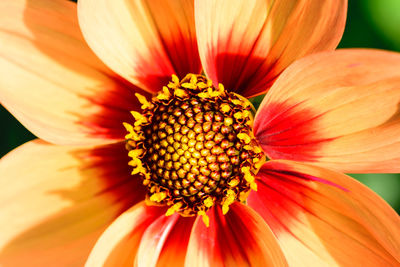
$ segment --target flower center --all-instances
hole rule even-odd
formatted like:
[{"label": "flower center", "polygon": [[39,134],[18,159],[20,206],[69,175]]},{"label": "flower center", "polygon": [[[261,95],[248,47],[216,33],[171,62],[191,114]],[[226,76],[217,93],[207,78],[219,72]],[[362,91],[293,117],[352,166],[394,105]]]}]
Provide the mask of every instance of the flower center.
[{"label": "flower center", "polygon": [[142,105],[143,113],[131,112],[135,120],[134,125],[123,123],[129,133],[126,136],[129,155],[132,159],[129,164],[134,167],[132,174],[141,174],[143,178],[143,184],[148,187],[149,193],[147,199],[148,204],[164,204],[169,206],[166,216],[178,212],[184,216],[203,215],[203,220],[208,224],[205,212],[215,205],[221,205],[224,215],[228,210],[230,205],[236,200],[245,201],[251,189],[257,190],[254,175],[265,158],[252,133],[252,125],[253,117],[251,111],[252,106],[246,99],[234,93],[225,91],[222,85],[214,89],[211,81],[200,75],[189,74],[180,81],[174,74],[171,82],[159,93],[149,101],[143,96],[136,94]]}]

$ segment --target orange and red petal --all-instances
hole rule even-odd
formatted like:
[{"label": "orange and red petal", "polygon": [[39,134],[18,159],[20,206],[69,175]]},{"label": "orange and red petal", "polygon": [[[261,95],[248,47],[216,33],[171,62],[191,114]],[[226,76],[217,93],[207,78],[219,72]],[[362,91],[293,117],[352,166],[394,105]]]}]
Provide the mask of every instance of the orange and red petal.
[{"label": "orange and red petal", "polygon": [[172,261],[176,266],[184,266],[188,244],[195,217],[178,220],[176,224],[170,232],[160,253],[157,262],[158,266],[170,266]]},{"label": "orange and red petal", "polygon": [[178,213],[168,217],[164,215],[166,211],[166,208],[146,206],[145,202],[141,202],[124,213],[106,230],[96,244],[86,264],[88,266],[172,266],[183,266],[185,258],[187,245],[195,217],[182,217]]},{"label": "orange and red petal", "polygon": [[316,166],[288,161],[270,161],[265,163],[258,174],[258,191],[251,194],[248,199],[248,204],[261,215],[271,228],[278,240],[290,265],[297,266],[348,266],[397,266],[400,262],[400,218],[388,204],[368,188],[355,180],[343,174]]},{"label": "orange and red petal", "polygon": [[23,125],[40,138],[53,143],[62,144],[95,144],[108,142],[112,140],[123,139],[125,132],[121,122],[130,118],[129,110],[138,109],[139,105],[133,94],[133,87],[113,73],[97,58],[84,41],[78,26],[76,4],[72,2],[59,0],[5,0],[0,2],[0,41],[1,45],[0,54],[0,101]]},{"label": "orange and red petal", "polygon": [[153,221],[143,234],[138,250],[138,253],[136,259],[136,264],[139,266],[169,266],[173,263],[174,266],[184,266],[187,248],[193,224],[195,220],[195,217],[183,217],[177,213],[168,217],[163,215]]},{"label": "orange and red petal", "polygon": [[273,159],[287,159],[308,162],[346,172],[400,172],[400,118],[399,114],[400,94],[400,53],[375,50],[349,49],[317,54],[298,61],[288,68],[277,81],[264,99],[255,118],[254,127],[255,136],[268,156]]},{"label": "orange and red petal", "polygon": [[0,266],[60,266],[83,265],[97,239],[110,223],[120,214],[136,203],[144,199],[145,192],[138,177],[130,176],[130,169],[127,163],[129,159],[125,153],[121,154],[124,149],[124,143],[97,147],[85,147],[57,146],[37,140],[28,143],[11,152],[0,160],[0,184],[2,189],[0,197],[0,233],[1,239]]},{"label": "orange and red petal", "polygon": [[212,208],[207,214],[209,217],[209,228],[204,224],[201,217],[198,217],[195,223],[190,237],[186,259],[186,266],[287,266],[286,261],[278,244],[270,229],[259,215],[247,206],[239,203],[231,204],[228,214],[223,215],[220,207]]},{"label": "orange and red petal", "polygon": [[85,266],[122,266],[133,266],[137,253],[140,242],[144,232],[152,222],[166,211],[158,207],[149,207],[142,201],[126,211],[111,224],[101,236],[92,250]]},{"label": "orange and red petal", "polygon": [[109,67],[126,79],[150,92],[158,92],[170,79],[172,74],[177,74],[181,79],[188,73],[200,73],[201,67],[197,46],[194,25],[194,19],[193,0],[173,0],[169,1],[159,0],[136,0],[132,1],[116,0],[110,2],[106,0],[84,0],[78,1],[79,21],[84,35],[89,45],[94,51]]},{"label": "orange and red petal", "polygon": [[347,0],[330,0],[326,1],[314,0],[261,0],[241,1],[223,0],[219,1],[209,0],[197,0],[195,4],[196,27],[200,57],[206,73],[215,83],[222,83],[228,89],[248,97],[266,92],[273,82],[284,69],[297,59],[314,52],[334,50],[340,40],[344,30],[347,10]]},{"label": "orange and red petal", "polygon": [[95,246],[87,262],[87,266],[171,266],[172,262],[176,266],[226,266],[230,264],[244,264],[254,266],[286,266],[286,262],[282,252],[273,234],[261,217],[256,212],[241,204],[233,204],[228,214],[224,216],[219,208],[214,208],[208,214],[210,221],[209,228],[204,223],[202,217],[183,217],[178,214],[170,216],[165,216],[166,208],[146,206],[142,201],[120,216],[102,235]]}]

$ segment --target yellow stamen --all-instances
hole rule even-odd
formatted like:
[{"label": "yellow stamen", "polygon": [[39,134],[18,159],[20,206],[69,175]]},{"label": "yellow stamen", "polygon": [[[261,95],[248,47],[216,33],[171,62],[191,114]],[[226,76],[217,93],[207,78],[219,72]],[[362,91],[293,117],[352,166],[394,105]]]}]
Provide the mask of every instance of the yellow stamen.
[{"label": "yellow stamen", "polygon": [[242,106],[243,104],[243,102],[241,100],[237,99],[232,99],[231,101],[233,104]]},{"label": "yellow stamen", "polygon": [[163,191],[163,192],[154,193],[154,194],[150,196],[150,200],[154,202],[160,202],[166,198],[167,197],[167,193]]},{"label": "yellow stamen", "polygon": [[234,115],[234,116],[236,119],[240,119],[249,118],[251,114],[248,110],[244,110],[241,112],[236,112]]},{"label": "yellow stamen", "polygon": [[219,85],[218,83],[218,90],[221,94],[222,93],[225,91],[224,85],[223,87],[223,84],[220,83]]},{"label": "yellow stamen", "polygon": [[169,89],[165,86],[163,86],[163,89],[161,93],[160,91],[156,97],[157,99],[162,100],[169,100],[171,95]]},{"label": "yellow stamen", "polygon": [[208,92],[211,97],[217,97],[221,95],[222,93],[221,91],[215,90],[211,87],[209,89],[208,87]]},{"label": "yellow stamen", "polygon": [[198,82],[200,83],[197,83],[197,87],[201,89],[203,89],[209,87],[206,83],[202,82]]},{"label": "yellow stamen", "polygon": [[224,215],[229,211],[229,207],[235,200],[235,194],[233,190],[229,189],[226,193],[226,197],[223,201],[222,206],[222,211]]},{"label": "yellow stamen", "polygon": [[251,102],[247,99],[242,96],[235,94],[236,96],[240,98],[241,102],[240,106],[241,105],[245,108],[250,107],[248,106],[252,106]]},{"label": "yellow stamen", "polygon": [[212,207],[214,204],[214,199],[213,201],[212,197],[209,197],[205,199],[203,203],[204,203],[204,205],[208,208]]},{"label": "yellow stamen", "polygon": [[179,84],[179,78],[176,76],[178,75],[172,74],[172,80],[174,84]]},{"label": "yellow stamen", "polygon": [[257,183],[255,182],[251,183],[250,184],[250,188],[255,191],[257,191],[258,190]]},{"label": "yellow stamen", "polygon": [[137,158],[133,158],[128,164],[134,167],[133,171],[131,173],[132,175],[139,174],[139,173],[142,174],[148,173],[147,172],[146,168],[143,167],[143,164],[141,160]]},{"label": "yellow stamen", "polygon": [[241,168],[241,171],[244,175],[245,180],[250,183],[254,182],[255,177],[254,177],[250,171],[250,167],[246,166]]},{"label": "yellow stamen", "polygon": [[202,92],[197,95],[201,98],[209,98],[210,97],[208,93],[209,92]]},{"label": "yellow stamen", "polygon": [[196,89],[198,85],[197,84],[197,76],[194,74],[189,74],[183,79],[186,80],[190,77],[190,81],[188,82],[182,83],[181,86],[185,88],[192,89]]},{"label": "yellow stamen", "polygon": [[157,185],[153,185],[152,187],[151,185],[150,192],[151,193],[155,193],[157,189]]},{"label": "yellow stamen", "polygon": [[236,136],[241,140],[242,140],[247,144],[249,144],[251,141],[251,137],[245,133],[240,133]]},{"label": "yellow stamen", "polygon": [[137,133],[135,132],[134,128],[131,124],[124,122],[123,121],[123,126],[124,126],[128,133],[125,137],[125,139],[133,139],[134,141],[138,141],[134,139],[134,137],[138,137]]},{"label": "yellow stamen", "polygon": [[183,98],[184,97],[187,95],[185,91],[181,89],[175,89],[174,94],[175,96]]},{"label": "yellow stamen", "polygon": [[244,175],[245,180],[250,184],[250,188],[255,191],[257,191],[257,184],[255,183],[255,179],[254,175],[250,172],[250,167],[246,166],[241,168],[241,171]]},{"label": "yellow stamen", "polygon": [[197,76],[193,74],[191,74],[190,83],[196,85],[197,83]]},{"label": "yellow stamen", "polygon": [[255,166],[254,166],[256,170],[259,170],[265,162],[266,160],[266,158],[264,154],[263,157],[262,155],[259,161],[255,163]]},{"label": "yellow stamen", "polygon": [[167,86],[172,89],[175,89],[179,87],[179,82],[180,82],[178,77],[174,74],[172,76],[172,81],[170,82],[169,83]]},{"label": "yellow stamen", "polygon": [[228,184],[230,185],[228,186],[234,187],[238,185],[240,181],[239,179],[232,179]]},{"label": "yellow stamen", "polygon": [[135,111],[131,111],[131,113],[135,120],[134,126],[139,126],[148,122],[147,118],[143,115],[140,113]]},{"label": "yellow stamen", "polygon": [[144,174],[146,173],[146,169],[141,165],[137,165],[139,166],[135,167],[131,173],[131,175],[140,174]]},{"label": "yellow stamen", "polygon": [[135,93],[135,95],[140,103],[142,104],[141,108],[144,109],[149,108],[151,105],[151,103],[142,95],[138,93]]},{"label": "yellow stamen", "polygon": [[204,211],[198,211],[197,215],[198,214],[200,216],[202,216],[202,219],[203,223],[207,226],[205,227],[209,227],[209,216],[207,215],[206,214]]},{"label": "yellow stamen", "polygon": [[248,199],[248,195],[249,195],[251,190],[247,190],[249,191],[243,191],[239,193],[239,201],[242,202],[246,201],[247,197]]},{"label": "yellow stamen", "polygon": [[131,124],[124,122],[123,121],[123,125],[128,132],[130,133],[134,131],[133,126]]},{"label": "yellow stamen", "polygon": [[140,159],[138,158],[134,158],[128,162],[128,166],[129,165],[133,167],[142,166],[142,163]]},{"label": "yellow stamen", "polygon": [[170,216],[172,215],[180,209],[182,205],[182,202],[179,202],[175,204],[168,209],[165,215],[166,216]]},{"label": "yellow stamen", "polygon": [[150,180],[151,177],[149,172],[145,171],[147,172],[142,173],[144,172],[141,173],[145,176],[145,179],[143,181],[143,185],[145,185],[149,184]]},{"label": "yellow stamen", "polygon": [[207,92],[204,92],[198,93],[198,96],[202,98],[209,98],[216,97],[220,96],[223,92],[224,91],[219,91],[215,90],[211,87],[210,86],[207,90]]},{"label": "yellow stamen", "polygon": [[181,84],[182,87],[190,89],[196,89],[197,87],[197,85],[192,83],[185,83]]},{"label": "yellow stamen", "polygon": [[143,136],[138,134],[138,133],[135,132],[137,131],[133,132],[132,133],[125,136],[128,139],[133,139],[131,140],[136,141],[143,140]]},{"label": "yellow stamen", "polygon": [[144,151],[143,149],[136,149],[129,151],[128,154],[129,157],[136,158],[142,155]]}]

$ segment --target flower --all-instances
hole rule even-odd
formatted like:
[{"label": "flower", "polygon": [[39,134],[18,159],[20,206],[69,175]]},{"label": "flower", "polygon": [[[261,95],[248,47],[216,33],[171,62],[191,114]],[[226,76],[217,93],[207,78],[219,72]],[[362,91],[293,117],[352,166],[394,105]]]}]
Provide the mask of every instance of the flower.
[{"label": "flower", "polygon": [[[102,62],[87,47],[80,32],[74,3],[60,0],[3,0],[0,4],[1,73],[0,86],[0,102],[30,130],[40,138],[16,149],[1,160],[1,245],[0,262],[2,266],[57,265],[119,266],[136,264],[140,266],[200,265],[305,266],[334,265],[394,266],[399,264],[400,239],[399,217],[384,201],[370,190],[341,172],[398,172],[400,167],[399,74],[400,56],[396,53],[373,50],[333,50],[339,42],[344,27],[347,2],[334,0],[278,1],[163,1],[81,0],[78,5],[80,27],[89,45]],[[238,180],[230,179],[218,195],[213,191],[200,189],[208,197],[190,201],[177,193],[185,202],[179,205],[171,190],[185,184],[182,177],[177,178],[181,185],[167,186],[157,173],[159,167],[164,174],[168,164],[158,159],[163,140],[171,138],[181,146],[174,120],[165,126],[166,136],[158,132],[157,116],[174,116],[171,102],[178,112],[190,110],[193,116],[199,110],[202,130],[212,129],[214,143],[205,153],[220,149],[215,136],[223,131],[215,114],[238,125],[229,128],[234,137],[222,139],[234,143],[235,151],[217,154],[223,156],[218,168],[222,169],[227,156]],[[251,109],[244,98],[266,93],[250,129]],[[262,149],[268,160],[260,168],[248,160],[260,159],[258,149]],[[206,124],[209,109],[214,111],[211,124]],[[242,161],[232,160],[236,152],[242,157]],[[194,123],[182,119],[181,127]],[[198,148],[186,160],[194,160]],[[150,152],[149,144],[161,147]],[[207,77],[189,74],[200,74],[203,69]],[[150,163],[158,164],[155,171]]]}]

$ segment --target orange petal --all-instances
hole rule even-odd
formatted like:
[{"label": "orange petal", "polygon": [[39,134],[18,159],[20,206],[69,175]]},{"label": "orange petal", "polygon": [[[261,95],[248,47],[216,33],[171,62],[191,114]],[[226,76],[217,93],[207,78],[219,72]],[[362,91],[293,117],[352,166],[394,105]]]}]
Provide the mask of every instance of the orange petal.
[{"label": "orange petal", "polygon": [[158,266],[170,266],[171,262],[176,263],[176,266],[184,266],[185,259],[189,240],[195,217],[183,218],[179,219],[171,232],[170,232],[162,249],[157,262]]},{"label": "orange petal", "polygon": [[143,201],[126,211],[111,224],[102,235],[94,247],[87,261],[85,266],[92,267],[103,266],[105,267],[110,266],[133,266],[139,245],[144,232],[152,222],[165,213],[165,209],[157,207],[148,207]]},{"label": "orange petal", "polygon": [[111,5],[108,0],[78,0],[79,20],[84,35],[89,44],[98,56],[117,73],[133,83],[150,92],[158,92],[170,79],[172,74],[177,74],[181,79],[188,73],[199,73],[201,68],[197,47],[194,24],[193,0],[172,0],[168,1],[160,0],[136,0],[132,1],[114,0]]},{"label": "orange petal", "polygon": [[141,240],[136,259],[136,264],[139,266],[171,266],[172,261],[175,266],[184,266],[187,247],[190,235],[195,218],[196,217],[183,217],[178,214],[175,214],[169,217],[165,216],[161,216],[150,225],[145,231]]},{"label": "orange petal", "polygon": [[170,266],[171,262],[176,266],[183,266],[186,253],[186,248],[189,238],[195,217],[182,217],[178,213],[168,217],[164,215],[167,209],[163,208],[147,206],[142,202],[133,207],[120,216],[104,233],[99,240],[93,250],[86,264],[88,266],[131,266],[135,264],[135,266]]},{"label": "orange petal", "polygon": [[131,176],[127,163],[129,159],[124,150],[124,143],[92,148],[88,147],[55,146],[41,141],[32,141],[13,151],[0,160],[0,185],[2,189],[0,196],[0,266],[67,266],[76,265],[81,266],[85,261],[97,239],[107,226],[122,212],[137,202],[144,199],[144,190],[140,183],[140,178]]},{"label": "orange petal", "polygon": [[196,29],[201,60],[207,75],[216,83],[223,83],[226,88],[248,97],[264,93],[280,73],[295,60],[308,54],[320,51],[333,50],[339,42],[344,30],[347,8],[347,0],[257,0],[241,1],[223,0],[219,1],[209,0],[200,0],[195,2]]},{"label": "orange petal", "polygon": [[265,224],[260,216],[251,209],[246,206],[239,203],[232,204],[228,213],[224,216],[220,208],[214,208],[207,213],[210,219],[210,227],[205,226],[201,218],[199,216],[194,225],[189,242],[186,258],[186,265],[191,266],[287,266],[286,261],[278,244],[269,227]]},{"label": "orange petal", "polygon": [[398,266],[400,262],[400,218],[390,206],[370,189],[353,179],[343,174],[316,166],[302,164],[289,161],[270,161],[263,165],[258,175],[258,191],[251,194],[248,199],[248,204],[261,215],[271,228],[278,240],[290,265],[297,266],[360,266]]},{"label": "orange petal", "polygon": [[400,172],[400,118],[399,114],[400,92],[400,54],[375,50],[339,50],[335,52],[323,53],[300,60],[287,69],[278,80],[262,102],[254,124],[255,135],[266,153],[273,159],[289,159],[308,162],[346,172]]},{"label": "orange petal", "polygon": [[97,144],[123,138],[125,132],[121,122],[130,117],[129,110],[137,109],[138,105],[132,90],[132,85],[128,86],[99,61],[84,42],[77,21],[76,4],[69,1],[57,0],[2,0],[0,4],[0,41],[1,45],[0,54],[0,102],[25,126],[36,135],[47,141],[60,144]]}]

